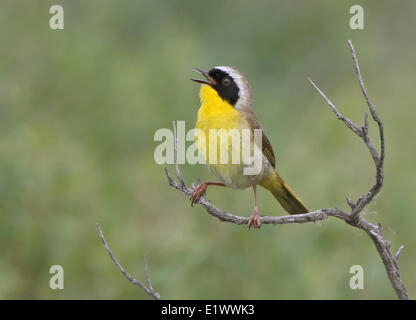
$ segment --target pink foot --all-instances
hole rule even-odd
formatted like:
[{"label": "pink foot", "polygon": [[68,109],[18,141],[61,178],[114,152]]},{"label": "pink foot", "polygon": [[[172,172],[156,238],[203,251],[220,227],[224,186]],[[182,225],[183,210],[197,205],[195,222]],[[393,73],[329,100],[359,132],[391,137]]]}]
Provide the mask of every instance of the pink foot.
[{"label": "pink foot", "polygon": [[261,224],[261,220],[259,214],[258,216],[258,211],[256,208],[253,213],[250,217],[247,225],[248,229],[250,229],[252,225],[255,228],[260,228]]},{"label": "pink foot", "polygon": [[191,206],[193,206],[199,200],[201,196],[205,195],[206,190],[208,185],[208,183],[204,182],[195,187],[195,188],[190,198],[191,202]]}]

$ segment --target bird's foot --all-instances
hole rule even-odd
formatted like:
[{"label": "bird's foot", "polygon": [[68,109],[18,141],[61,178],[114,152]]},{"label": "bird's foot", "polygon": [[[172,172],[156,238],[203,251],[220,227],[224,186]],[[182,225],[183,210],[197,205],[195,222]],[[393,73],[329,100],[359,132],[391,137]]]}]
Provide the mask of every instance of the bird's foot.
[{"label": "bird's foot", "polygon": [[201,196],[205,195],[206,190],[208,185],[208,183],[204,182],[195,187],[192,193],[190,198],[191,202],[191,206],[193,206],[199,200]]},{"label": "bird's foot", "polygon": [[255,228],[260,228],[261,226],[261,220],[259,214],[258,216],[258,211],[256,208],[253,213],[249,218],[247,226],[249,231],[252,225]]}]

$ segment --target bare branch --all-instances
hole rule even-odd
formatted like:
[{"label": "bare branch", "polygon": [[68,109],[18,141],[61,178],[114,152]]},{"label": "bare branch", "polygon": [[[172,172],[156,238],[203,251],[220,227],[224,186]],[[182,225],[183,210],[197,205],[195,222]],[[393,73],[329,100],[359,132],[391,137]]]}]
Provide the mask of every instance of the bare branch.
[{"label": "bare branch", "polygon": [[349,206],[350,206],[351,210],[354,210],[355,206],[355,204],[348,196],[346,199]]},{"label": "bare branch", "polygon": [[[326,220],[329,216],[341,219],[350,225],[363,230],[368,234],[373,241],[385,267],[389,279],[399,299],[410,299],[410,297],[400,275],[398,259],[403,247],[401,247],[395,256],[392,252],[389,241],[385,239],[380,225],[375,225],[362,218],[360,214],[366,205],[370,203],[379,192],[383,184],[384,172],[384,165],[385,149],[383,124],[375,110],[374,106],[369,98],[363,82],[356,54],[351,41],[347,41],[352,54],[354,66],[357,74],[360,86],[370,111],[372,118],[377,124],[379,128],[380,142],[380,155],[378,154],[373,141],[369,135],[369,130],[368,113],[364,114],[364,125],[360,126],[354,123],[343,115],[318,87],[314,83],[310,78],[306,78],[312,86],[323,98],[337,117],[341,121],[357,135],[361,138],[367,147],[372,157],[376,167],[376,182],[365,195],[361,196],[355,204],[350,198],[347,198],[347,202],[351,209],[351,212],[347,212],[338,208],[325,208],[304,214],[285,216],[261,216],[261,223],[274,225],[281,224],[314,222],[319,221]],[[216,207],[204,197],[200,197],[198,201],[205,209],[209,214],[219,219],[220,221],[232,223],[239,225],[247,225],[248,218],[235,215],[224,211]],[[166,166],[165,171],[169,185],[179,190],[187,196],[192,195],[193,189],[186,186],[181,177],[175,155],[175,161],[178,179],[180,183],[177,182],[170,176]],[[176,131],[174,127],[175,141],[175,153],[177,152],[176,145]]]},{"label": "bare branch", "polygon": [[352,54],[353,62],[357,75],[359,82],[361,88],[366,101],[369,108],[374,121],[378,123],[378,124],[382,126],[382,122],[377,114],[374,106],[368,96],[363,80],[358,62],[357,56],[353,45],[351,41],[352,40],[348,40],[348,45]]},{"label": "bare branch", "polygon": [[[337,208],[324,208],[322,209],[304,214],[291,215],[285,216],[268,216],[264,215],[260,217],[262,224],[270,224],[275,225],[280,224],[299,223],[314,222],[324,220],[326,220],[328,216],[337,216],[347,221],[350,217],[349,213]],[[201,196],[198,201],[205,209],[209,214],[217,218],[221,221],[241,225],[247,225],[248,218],[235,215],[219,209],[203,196]],[[182,186],[173,179],[169,174],[168,170],[165,167],[165,173],[169,182],[169,185],[179,190],[188,196],[191,196],[193,189],[186,186],[187,185]]]},{"label": "bare branch", "polygon": [[102,231],[98,223],[97,222],[96,226],[100,237],[102,241],[104,246],[110,257],[117,267],[129,281],[133,284],[142,288],[147,294],[151,296],[155,299],[157,300],[161,299],[161,295],[152,288],[150,278],[146,256],[144,256],[144,261],[145,271],[147,282],[149,287],[146,287],[142,282],[137,280],[130,275],[121,265],[115,257],[112,252],[108,245],[108,244],[105,239]]},{"label": "bare branch", "polygon": [[377,124],[379,128],[380,142],[380,154],[379,156],[376,150],[374,144],[368,134],[368,116],[365,117],[365,121],[363,139],[367,146],[374,160],[376,167],[376,181],[366,195],[360,197],[352,213],[352,220],[356,221],[358,216],[367,204],[372,201],[374,197],[378,194],[382,187],[384,178],[384,164],[385,150],[384,131],[383,124],[376,111],[374,106],[368,96],[362,77],[356,53],[352,43],[349,39],[348,44],[352,55],[354,67],[356,72],[360,87],[364,96],[373,119]]},{"label": "bare branch", "polygon": [[360,137],[362,137],[362,132],[360,126],[357,125],[347,118],[342,115],[342,114],[326,96],[314,83],[308,76],[307,79],[309,82],[314,88],[324,99],[328,104],[339,120],[340,120],[349,128]]},{"label": "bare branch", "polygon": [[374,143],[369,135],[368,113],[366,111],[364,119],[364,125],[362,126],[363,138],[363,139],[367,146],[369,150],[374,162],[377,168],[378,165],[379,167],[380,157],[375,147]]}]

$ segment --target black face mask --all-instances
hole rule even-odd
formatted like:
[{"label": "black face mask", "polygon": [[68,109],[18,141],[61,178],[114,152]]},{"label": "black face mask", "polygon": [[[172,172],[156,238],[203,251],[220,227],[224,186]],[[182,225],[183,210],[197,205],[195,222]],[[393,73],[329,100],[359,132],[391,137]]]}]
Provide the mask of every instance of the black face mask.
[{"label": "black face mask", "polygon": [[215,80],[215,85],[211,85],[218,93],[221,98],[229,102],[233,106],[235,105],[239,97],[239,89],[233,78],[229,76],[226,72],[214,68],[209,71],[209,76]]}]

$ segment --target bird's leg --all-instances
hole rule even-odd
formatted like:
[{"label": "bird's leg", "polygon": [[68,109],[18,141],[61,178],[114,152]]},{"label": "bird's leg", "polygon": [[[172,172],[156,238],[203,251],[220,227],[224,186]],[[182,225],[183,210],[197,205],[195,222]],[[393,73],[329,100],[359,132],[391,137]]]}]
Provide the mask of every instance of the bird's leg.
[{"label": "bird's leg", "polygon": [[212,185],[225,187],[225,184],[221,183],[207,182],[203,182],[196,186],[192,193],[191,198],[190,196],[191,202],[191,206],[193,206],[199,200],[201,196],[205,195],[206,190],[209,185]]},{"label": "bird's leg", "polygon": [[260,228],[261,224],[260,216],[259,216],[258,212],[258,208],[256,190],[256,185],[253,185],[254,197],[254,209],[253,214],[250,216],[247,226],[249,230],[252,224],[254,228]]}]

